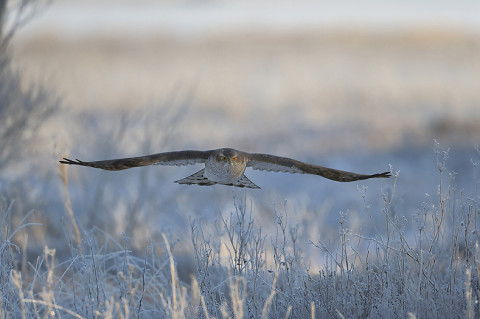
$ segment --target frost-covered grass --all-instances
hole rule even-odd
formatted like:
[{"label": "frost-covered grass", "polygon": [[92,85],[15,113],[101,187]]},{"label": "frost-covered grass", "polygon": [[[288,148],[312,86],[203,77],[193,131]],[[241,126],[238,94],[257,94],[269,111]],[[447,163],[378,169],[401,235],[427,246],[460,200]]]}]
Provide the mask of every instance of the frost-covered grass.
[{"label": "frost-covered grass", "polygon": [[[378,318],[393,317],[442,318],[461,317],[474,318],[479,312],[478,303],[480,288],[478,276],[479,265],[478,230],[479,199],[477,173],[478,159],[472,160],[474,187],[467,189],[457,189],[455,182],[457,174],[448,170],[448,151],[442,151],[437,143],[433,149],[437,160],[438,189],[430,190],[409,221],[396,201],[402,174],[394,171],[390,190],[374,195],[382,198],[383,208],[376,210],[369,204],[366,187],[359,187],[366,219],[376,231],[371,235],[349,229],[348,213],[340,214],[335,227],[334,244],[315,238],[306,241],[303,226],[291,222],[287,207],[280,212],[272,208],[276,221],[273,231],[265,231],[248,192],[234,193],[232,210],[223,212],[217,221],[190,218],[189,232],[179,234],[166,232],[151,237],[150,243],[139,250],[131,251],[131,239],[126,236],[115,236],[96,227],[65,234],[69,253],[58,256],[55,247],[45,247],[42,255],[26,260],[25,252],[29,244],[28,235],[32,228],[43,226],[29,224],[29,215],[12,230],[11,223],[13,202],[3,210],[1,228],[0,264],[1,317],[37,318],[52,315],[76,318],[181,317],[230,318],[266,317],[275,318],[341,317]],[[23,247],[15,245],[14,236],[24,236]],[[193,272],[184,266],[193,260]],[[310,251],[316,251],[317,259],[308,255]],[[192,250],[181,249],[187,243]],[[71,224],[74,219],[64,221]]]}]

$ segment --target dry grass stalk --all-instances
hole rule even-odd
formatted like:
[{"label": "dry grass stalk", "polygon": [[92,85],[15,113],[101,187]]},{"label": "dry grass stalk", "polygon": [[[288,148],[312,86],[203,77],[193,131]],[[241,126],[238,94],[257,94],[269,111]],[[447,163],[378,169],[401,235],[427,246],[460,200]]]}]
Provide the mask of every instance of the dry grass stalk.
[{"label": "dry grass stalk", "polygon": [[59,175],[63,183],[65,192],[65,207],[68,214],[71,220],[75,233],[76,240],[79,251],[79,254],[82,255],[82,244],[81,235],[77,224],[75,218],[71,203],[71,201],[68,189],[68,172],[67,165],[63,165],[59,164],[58,169]]}]

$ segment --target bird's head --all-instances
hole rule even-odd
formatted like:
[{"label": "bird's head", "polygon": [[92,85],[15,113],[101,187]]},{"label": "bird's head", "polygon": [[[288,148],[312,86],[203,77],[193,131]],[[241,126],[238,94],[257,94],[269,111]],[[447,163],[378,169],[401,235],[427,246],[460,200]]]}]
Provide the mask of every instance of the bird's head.
[{"label": "bird's head", "polygon": [[218,153],[216,157],[216,161],[222,164],[227,165],[225,164],[234,165],[240,161],[241,161],[241,159],[239,155],[235,150],[231,149],[221,149]]},{"label": "bird's head", "polygon": [[244,153],[228,148],[218,149],[214,159],[217,164],[216,165],[221,167],[233,177],[237,178],[241,176],[245,170],[247,161],[247,158]]}]

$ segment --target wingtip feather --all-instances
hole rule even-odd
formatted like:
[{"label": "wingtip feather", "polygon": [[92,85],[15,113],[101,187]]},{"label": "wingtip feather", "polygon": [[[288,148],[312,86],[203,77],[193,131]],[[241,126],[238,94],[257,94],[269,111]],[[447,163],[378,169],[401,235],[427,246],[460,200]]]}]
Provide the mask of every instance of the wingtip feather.
[{"label": "wingtip feather", "polygon": [[384,173],[375,174],[371,177],[384,178],[390,178],[392,176],[390,172],[382,172]]},{"label": "wingtip feather", "polygon": [[71,160],[67,158],[63,158],[63,159],[59,161],[59,163],[66,164],[70,164],[71,162]]},{"label": "wingtip feather", "polygon": [[73,160],[67,158],[63,158],[64,159],[59,161],[59,163],[63,164],[78,165],[85,165],[85,162],[81,161],[77,159]]}]

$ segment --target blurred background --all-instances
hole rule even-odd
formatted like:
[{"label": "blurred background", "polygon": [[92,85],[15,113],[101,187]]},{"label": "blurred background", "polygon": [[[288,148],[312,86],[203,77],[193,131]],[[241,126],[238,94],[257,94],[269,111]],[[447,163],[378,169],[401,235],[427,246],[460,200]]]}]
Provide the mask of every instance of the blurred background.
[{"label": "blurred background", "polygon": [[[479,196],[474,164],[480,157],[475,147],[480,141],[480,6],[477,1],[338,1],[97,1],[61,0],[40,6],[32,19],[18,30],[8,47],[11,77],[24,100],[12,99],[2,118],[12,129],[21,128],[16,140],[4,132],[1,171],[1,190],[5,207],[14,199],[17,223],[33,208],[32,221],[42,222],[29,233],[29,252],[43,251],[43,245],[55,246],[60,254],[67,254],[71,227],[64,208],[65,196],[57,165],[62,156],[89,161],[134,156],[173,150],[230,147],[250,152],[262,152],[291,157],[314,164],[363,173],[399,171],[392,203],[393,213],[407,220],[407,227],[415,228],[414,217],[436,193],[440,177],[433,148],[435,139],[440,143],[438,155],[443,162],[443,150],[451,149],[443,177],[470,196]],[[68,187],[78,225],[84,233],[96,226],[117,238],[130,237],[132,249],[141,250],[164,231],[178,239],[179,252],[190,249],[190,221],[209,222],[213,228],[234,210],[234,203],[245,191],[222,186],[204,187],[177,185],[172,182],[198,171],[200,167],[173,167],[155,166],[119,172],[109,172],[80,167],[69,167]],[[287,214],[290,225],[298,225],[303,249],[309,252],[309,241],[338,245],[338,225],[341,211],[346,214],[350,232],[372,236],[376,219],[384,221],[383,206],[393,191],[394,179],[341,184],[320,177],[248,171],[246,175],[263,189],[246,191],[247,207],[265,233],[274,232],[278,214]],[[12,6],[8,15],[10,27],[15,22],[16,6]],[[21,125],[14,121],[22,111],[27,115]],[[372,208],[373,221],[366,216],[367,207]],[[367,188],[365,204],[361,193]]]}]

